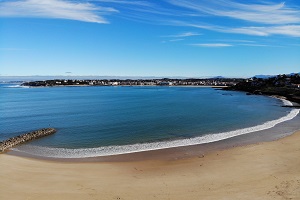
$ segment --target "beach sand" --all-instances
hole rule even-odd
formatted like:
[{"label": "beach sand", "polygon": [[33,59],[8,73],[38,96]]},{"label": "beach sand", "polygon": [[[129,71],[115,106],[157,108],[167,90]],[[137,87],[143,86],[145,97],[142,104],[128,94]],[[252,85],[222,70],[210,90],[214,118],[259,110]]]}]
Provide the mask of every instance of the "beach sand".
[{"label": "beach sand", "polygon": [[152,199],[186,199],[214,199],[219,200],[230,199],[260,199],[265,200],[272,199],[300,199],[300,130],[292,135],[276,141],[248,145],[209,153],[204,156],[192,157],[175,160],[148,160],[128,162],[65,162],[38,160],[4,154],[0,154],[0,199],[65,199],[81,199],[139,199],[143,200]]}]

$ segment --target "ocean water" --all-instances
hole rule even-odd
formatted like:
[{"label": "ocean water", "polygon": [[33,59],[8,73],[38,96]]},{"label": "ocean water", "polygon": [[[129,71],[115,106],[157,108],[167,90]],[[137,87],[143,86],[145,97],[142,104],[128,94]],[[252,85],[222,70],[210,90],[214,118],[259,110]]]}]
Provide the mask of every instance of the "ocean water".
[{"label": "ocean water", "polygon": [[293,118],[298,114],[299,110],[281,107],[284,103],[278,99],[262,96],[248,96],[242,92],[216,90],[212,88],[189,87],[69,87],[26,88],[8,84],[0,84],[0,141],[19,134],[42,128],[53,127],[58,130],[57,134],[33,141],[14,150],[42,156],[71,158],[88,157],[126,153],[212,142],[255,131],[270,128],[279,123]]}]

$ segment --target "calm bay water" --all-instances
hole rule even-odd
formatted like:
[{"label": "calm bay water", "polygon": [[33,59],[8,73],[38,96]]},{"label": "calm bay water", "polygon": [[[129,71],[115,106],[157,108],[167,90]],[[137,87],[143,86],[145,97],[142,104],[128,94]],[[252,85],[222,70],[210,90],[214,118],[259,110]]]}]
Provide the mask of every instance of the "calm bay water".
[{"label": "calm bay water", "polygon": [[64,148],[69,149],[101,147],[174,140],[197,137],[210,134],[226,132],[254,126],[286,116],[291,110],[281,107],[282,101],[272,98],[261,96],[248,96],[241,92],[226,91],[216,90],[212,88],[186,87],[64,87],[32,88],[10,87],[13,85],[0,84],[0,141],[12,136],[40,128],[51,127],[58,129],[56,134],[31,142],[30,145],[54,148]]}]

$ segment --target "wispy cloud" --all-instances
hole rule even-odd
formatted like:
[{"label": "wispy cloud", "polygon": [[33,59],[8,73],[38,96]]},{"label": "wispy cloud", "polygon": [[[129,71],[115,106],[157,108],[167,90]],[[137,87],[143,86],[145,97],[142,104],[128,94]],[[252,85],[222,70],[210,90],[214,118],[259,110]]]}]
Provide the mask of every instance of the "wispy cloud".
[{"label": "wispy cloud", "polygon": [[221,39],[217,40],[219,39],[215,40],[219,42],[224,42],[229,43],[233,46],[240,46],[257,47],[283,47],[281,46],[277,46],[271,45],[267,43],[265,42],[267,41],[261,42],[262,41],[258,42],[250,40],[234,39]]},{"label": "wispy cloud", "polygon": [[270,26],[266,27],[262,26],[258,27],[244,27],[227,29],[223,29],[224,32],[235,33],[245,34],[250,35],[264,36],[275,35],[283,35],[295,37],[300,37],[300,25],[285,25],[281,26]]},{"label": "wispy cloud", "polygon": [[[261,36],[282,35],[292,37],[300,37],[300,11],[299,7],[288,6],[284,3],[267,3],[264,1],[259,4],[239,3],[237,1],[227,0],[212,1],[204,0],[200,1],[192,0],[166,0],[172,4],[195,12],[195,16],[187,20],[185,19],[177,19],[170,22],[174,25],[182,26],[186,26],[209,30],[216,32],[240,34],[256,36]],[[205,15],[209,17],[219,18],[223,20],[213,21],[217,24],[204,23],[206,18],[200,15]],[[231,23],[225,23],[226,19],[235,20]]]},{"label": "wispy cloud", "polygon": [[153,4],[147,1],[134,1],[128,0],[130,1],[122,0],[90,0],[90,2],[98,2],[107,3],[122,4],[141,6],[152,6]]},{"label": "wispy cloud", "polygon": [[206,47],[212,48],[213,47],[236,47],[240,46],[255,47],[283,47],[281,46],[277,46],[264,44],[248,43],[234,43],[236,44],[230,43],[232,44],[226,43],[197,43],[195,44],[190,44],[191,46]]},{"label": "wispy cloud", "polygon": [[251,40],[236,39],[218,39],[218,41],[225,42],[237,43],[241,43],[252,44],[256,42]]},{"label": "wispy cloud", "polygon": [[[0,0],[0,17],[28,17],[51,18],[75,20],[87,22],[104,23],[109,23],[106,16],[114,13],[118,13],[118,17],[135,21],[146,23],[157,24],[167,26],[169,25],[196,28],[219,33],[235,34],[253,36],[260,36],[264,37],[268,36],[279,35],[289,37],[300,37],[300,8],[287,3],[275,3],[269,0],[263,1],[254,0],[250,2],[238,0],[219,0],[215,1],[209,0],[162,0],[158,2],[149,0]],[[200,35],[195,28],[190,30],[196,30],[196,32],[183,32],[163,37],[178,38],[185,38]]]},{"label": "wispy cloud", "polygon": [[300,15],[299,10],[288,6],[284,3],[267,3],[263,1],[259,4],[243,3],[239,3],[235,1],[229,0],[217,0],[219,1],[204,0],[200,1],[196,0],[166,0],[174,5],[178,6],[198,12],[201,14],[205,14],[214,16],[225,17],[254,22],[266,24],[283,24],[300,23]]},{"label": "wispy cloud", "polygon": [[[270,47],[270,45],[260,44],[256,44],[242,43],[243,44],[238,44],[239,46],[243,46],[256,47]],[[274,47],[273,45],[272,47]]]},{"label": "wispy cloud", "polygon": [[234,45],[223,43],[199,43],[197,44],[191,44],[192,46],[205,47],[230,47]]},{"label": "wispy cloud", "polygon": [[176,42],[184,41],[186,39],[182,38],[176,38],[167,40],[160,41],[163,43]]},{"label": "wispy cloud", "polygon": [[204,25],[200,25],[181,22],[178,25],[190,27],[194,27],[196,28],[209,30],[218,32],[229,33],[242,34],[246,35],[259,36],[283,35],[291,37],[300,37],[300,25],[289,25],[259,26],[232,27],[226,26],[222,26]]},{"label": "wispy cloud", "polygon": [[65,19],[82,21],[86,22],[105,23],[109,23],[103,16],[110,13],[119,12],[115,9],[110,7],[101,7],[101,6],[89,3],[79,3],[75,1],[59,0],[18,0],[6,1],[7,0],[0,2],[0,17],[29,17],[50,18]]},{"label": "wispy cloud", "polygon": [[196,36],[202,35],[201,34],[194,32],[181,32],[183,33],[173,34],[175,35],[160,36],[164,38],[169,38],[168,40],[164,40],[163,43],[172,42],[177,42],[182,41],[189,37]]},{"label": "wispy cloud", "polygon": [[177,39],[172,39],[168,41],[170,42],[174,42],[183,41],[185,39],[181,38],[175,38]]},{"label": "wispy cloud", "polygon": [[201,34],[194,32],[185,32],[181,33],[173,35],[165,36],[166,37],[182,38],[188,37],[201,35]]}]

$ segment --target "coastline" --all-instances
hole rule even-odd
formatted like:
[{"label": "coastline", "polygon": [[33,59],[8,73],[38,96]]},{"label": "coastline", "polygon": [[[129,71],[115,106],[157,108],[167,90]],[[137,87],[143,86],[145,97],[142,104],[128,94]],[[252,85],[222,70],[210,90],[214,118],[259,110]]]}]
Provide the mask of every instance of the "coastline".
[{"label": "coastline", "polygon": [[33,159],[54,161],[63,162],[125,162],[136,161],[159,160],[173,160],[184,159],[194,157],[201,157],[209,153],[217,151],[229,149],[234,147],[243,146],[262,143],[263,142],[268,142],[275,141],[282,138],[286,137],[299,130],[300,130],[300,115],[298,114],[295,118],[278,124],[271,128],[241,135],[214,142],[208,143],[185,146],[174,147],[170,148],[154,150],[137,152],[117,155],[103,156],[90,157],[78,158],[57,158],[34,155],[32,155],[19,151],[13,150],[8,152],[7,154],[21,157],[25,157]]},{"label": "coastline", "polygon": [[295,133],[277,141],[259,143],[222,150],[213,151],[202,157],[187,157],[176,160],[151,160],[124,162],[106,162],[66,163],[55,161],[45,161],[32,159],[4,154],[0,155],[0,195],[0,199],[176,199],[195,199],[199,198],[212,199],[300,199],[300,173],[299,169],[300,161],[300,150],[299,146],[300,140],[300,130]]},{"label": "coastline", "polygon": [[45,86],[24,86],[20,85],[17,87],[32,88],[54,88],[59,87],[57,88],[64,87],[188,87],[193,87],[198,88],[196,87],[213,88],[217,89],[220,88],[226,88],[230,86],[214,85],[171,85],[167,86],[155,85],[63,85]]},{"label": "coastline", "polygon": [[0,154],[0,199],[105,199],[198,199],[254,199],[300,199],[300,177],[299,164],[300,150],[299,146],[300,140],[299,114],[294,119],[283,122],[269,129],[238,136],[212,143],[129,154],[118,156],[113,156],[89,159],[46,159],[22,157],[9,154]]},{"label": "coastline", "polygon": [[[154,143],[153,145],[146,148],[138,149],[140,148],[131,148],[130,151],[122,151],[116,152],[116,154],[127,153],[132,153],[137,152],[134,150],[141,151],[139,150],[143,151],[154,150],[166,148],[175,148],[179,146],[189,146],[196,145],[202,143],[206,143],[215,141],[222,140],[225,138],[231,137],[234,136],[239,135],[240,129],[236,129],[238,133],[230,134],[229,132],[229,136],[219,136],[212,138],[202,138],[203,140],[200,139],[196,141],[191,137],[193,141],[192,141],[188,139],[190,141],[184,141],[184,143],[183,144],[180,138],[179,139],[177,139],[181,141],[176,141],[176,144],[172,143],[173,141],[174,140],[166,141],[169,143],[166,145],[163,144],[157,147]],[[100,155],[96,153],[91,156],[87,155],[87,157],[97,156]],[[246,130],[246,133],[253,132],[253,130],[247,131],[249,130]],[[250,126],[246,129],[252,129],[254,127]],[[256,130],[255,131],[262,128],[256,128],[255,127]],[[215,133],[219,133],[217,129]],[[144,146],[145,143],[144,143],[140,146]],[[50,155],[55,155],[51,153],[50,151]],[[244,130],[242,134],[245,134]],[[173,87],[178,87],[176,86],[170,86]],[[76,155],[74,154],[71,152],[72,155]],[[263,127],[264,130],[266,128],[264,127]],[[65,158],[67,157],[69,156],[65,156]],[[274,123],[275,124],[278,122]],[[234,128],[233,131],[235,130]],[[31,151],[26,151],[29,152]],[[44,154],[39,154],[42,155]],[[80,154],[75,154],[78,155]]]},{"label": "coastline", "polygon": [[[140,144],[127,145],[123,146],[113,146],[106,148],[110,151],[106,155],[105,148],[71,149],[51,149],[40,147],[34,147],[34,153],[30,146],[17,147],[8,153],[14,155],[45,160],[52,160],[68,162],[95,162],[102,161],[106,162],[117,161],[125,161],[153,159],[167,159],[169,160],[202,155],[212,151],[221,150],[233,147],[258,143],[276,140],[287,136],[300,129],[300,125],[297,124],[300,118],[298,109],[293,109],[290,113],[284,117],[255,126],[222,133],[210,134],[207,142],[206,136],[202,136],[188,139],[177,140]],[[293,105],[293,103],[283,98],[275,97],[274,96],[270,98],[280,99],[284,105]],[[289,120],[292,111],[296,114]],[[206,142],[201,142],[204,138]],[[281,119],[286,118],[285,121]],[[31,154],[27,153],[31,151]]]}]

